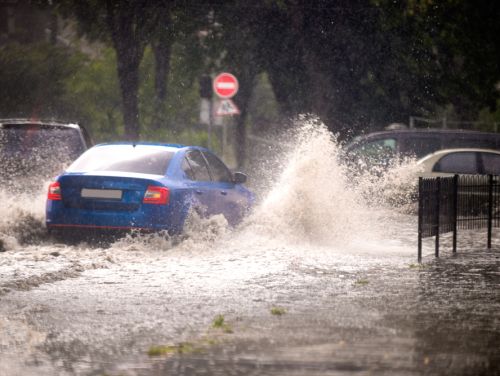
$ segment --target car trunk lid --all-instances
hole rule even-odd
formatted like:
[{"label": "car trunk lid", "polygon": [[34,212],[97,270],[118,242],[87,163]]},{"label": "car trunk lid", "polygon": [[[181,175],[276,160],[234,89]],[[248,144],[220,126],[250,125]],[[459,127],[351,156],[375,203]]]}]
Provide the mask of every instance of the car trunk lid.
[{"label": "car trunk lid", "polygon": [[65,207],[92,210],[121,211],[134,211],[138,209],[142,203],[147,187],[151,185],[162,185],[152,175],[151,178],[141,177],[128,177],[108,175],[89,174],[65,175],[59,178],[62,194],[62,200]]}]

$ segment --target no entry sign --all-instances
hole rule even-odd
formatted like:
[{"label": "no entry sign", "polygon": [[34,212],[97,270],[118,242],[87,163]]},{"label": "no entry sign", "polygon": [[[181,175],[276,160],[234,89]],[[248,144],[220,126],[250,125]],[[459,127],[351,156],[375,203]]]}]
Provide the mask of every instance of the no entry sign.
[{"label": "no entry sign", "polygon": [[214,79],[213,83],[213,87],[214,91],[219,97],[224,99],[231,98],[235,95],[238,91],[239,86],[238,81],[235,76],[229,73],[221,73]]}]

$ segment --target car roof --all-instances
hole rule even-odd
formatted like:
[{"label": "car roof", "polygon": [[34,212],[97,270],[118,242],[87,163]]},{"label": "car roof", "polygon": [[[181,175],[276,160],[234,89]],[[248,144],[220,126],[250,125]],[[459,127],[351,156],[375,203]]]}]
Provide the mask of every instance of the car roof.
[{"label": "car roof", "polygon": [[444,134],[449,133],[477,134],[499,134],[494,132],[487,132],[476,130],[461,129],[441,128],[409,128],[411,129],[406,129],[388,130],[378,131],[361,135],[359,137],[383,134],[409,134],[413,133],[417,134],[421,133],[425,134],[426,133],[440,133]]},{"label": "car roof", "polygon": [[364,139],[369,138],[380,136],[391,136],[413,134],[456,134],[479,135],[494,135],[500,138],[500,133],[479,131],[480,130],[453,129],[447,128],[448,129],[438,128],[412,128],[408,129],[386,130],[368,133],[359,135],[355,137],[350,142],[355,143]]},{"label": "car roof", "polygon": [[452,148],[450,149],[442,149],[435,152],[427,155],[421,158],[417,163],[420,163],[432,158],[436,156],[454,153],[459,152],[480,152],[498,154],[500,155],[500,151],[494,149],[476,148]]},{"label": "car roof", "polygon": [[0,127],[5,125],[12,126],[20,126],[18,127],[37,125],[50,127],[51,126],[60,128],[63,127],[68,128],[79,129],[80,125],[76,123],[67,123],[49,120],[49,121],[29,119],[0,119]]},{"label": "car roof", "polygon": [[128,141],[121,141],[119,142],[115,142],[101,143],[94,146],[94,147],[117,146],[121,145],[125,146],[129,145],[130,146],[157,146],[174,149],[178,149],[190,147],[197,147],[195,146],[187,146],[180,144],[170,143],[148,142],[142,141],[138,142]]}]

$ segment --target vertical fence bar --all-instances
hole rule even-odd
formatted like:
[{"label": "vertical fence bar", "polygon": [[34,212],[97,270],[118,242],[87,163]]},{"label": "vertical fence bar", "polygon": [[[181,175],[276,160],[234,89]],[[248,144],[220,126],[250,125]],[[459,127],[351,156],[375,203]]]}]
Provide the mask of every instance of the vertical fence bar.
[{"label": "vertical fence bar", "polygon": [[458,174],[455,174],[453,180],[453,234],[453,248],[452,252],[456,254],[457,248],[457,238],[458,216]]},{"label": "vertical fence bar", "polygon": [[422,234],[423,212],[423,178],[419,176],[418,189],[418,254],[417,258],[419,263],[421,263],[422,257]]},{"label": "vertical fence bar", "polygon": [[436,189],[435,193],[436,197],[435,220],[436,231],[435,244],[435,258],[439,257],[439,252],[440,232],[440,228],[439,224],[440,220],[440,210],[441,182],[440,177],[437,177],[436,182]]},{"label": "vertical fence bar", "polygon": [[493,214],[493,175],[489,175],[488,182],[489,182],[488,189],[488,222],[487,227],[488,225],[488,230],[487,249],[491,249],[492,232]]}]

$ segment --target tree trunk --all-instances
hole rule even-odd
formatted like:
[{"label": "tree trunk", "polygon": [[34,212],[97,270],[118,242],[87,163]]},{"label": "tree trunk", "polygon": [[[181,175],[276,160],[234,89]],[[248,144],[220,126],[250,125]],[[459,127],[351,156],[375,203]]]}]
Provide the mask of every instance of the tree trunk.
[{"label": "tree trunk", "polygon": [[117,68],[121,91],[122,99],[124,126],[124,137],[128,140],[138,140],[139,136],[139,118],[138,99],[139,77],[139,65],[140,59],[129,59],[125,56],[118,56],[121,54],[117,54]]},{"label": "tree trunk", "polygon": [[236,159],[238,168],[244,168],[246,159],[246,119],[248,112],[248,104],[249,104],[256,75],[256,73],[252,70],[251,72],[239,73],[237,76],[239,80],[239,90],[234,100],[240,111],[240,115],[236,119]]},{"label": "tree trunk", "polygon": [[152,44],[155,60],[155,98],[153,127],[156,129],[160,129],[164,121],[165,111],[165,104],[167,96],[167,81],[170,68],[171,39],[162,34],[157,41]]},{"label": "tree trunk", "polygon": [[107,22],[111,35],[117,58],[117,69],[121,92],[123,109],[124,131],[124,137],[128,140],[138,140],[139,136],[139,115],[138,100],[139,78],[139,66],[143,55],[145,44],[143,36],[144,32],[144,28],[141,22],[141,17],[147,16],[124,4],[114,2],[110,0],[106,2],[107,8]]}]

